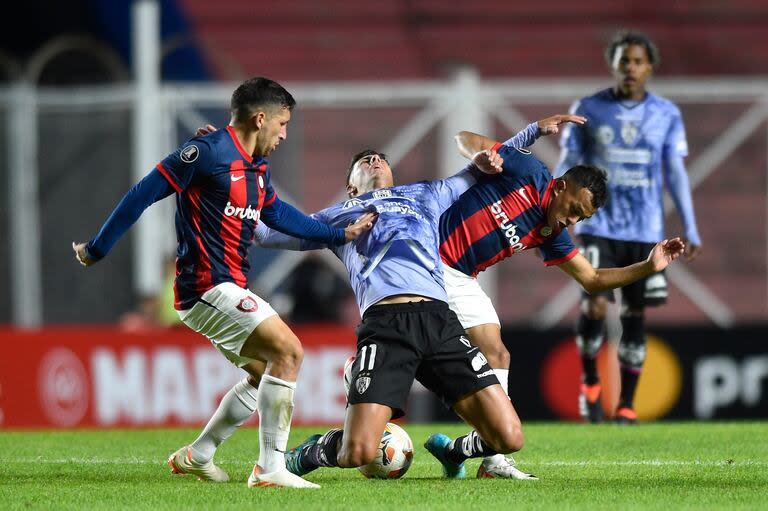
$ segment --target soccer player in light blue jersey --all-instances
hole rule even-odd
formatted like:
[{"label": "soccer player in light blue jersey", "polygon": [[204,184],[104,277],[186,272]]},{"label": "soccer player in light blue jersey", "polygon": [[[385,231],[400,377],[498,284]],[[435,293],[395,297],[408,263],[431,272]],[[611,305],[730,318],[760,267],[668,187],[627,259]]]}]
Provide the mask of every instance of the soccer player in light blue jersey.
[{"label": "soccer player in light blue jersey", "polygon": [[[685,258],[690,261],[700,252],[702,243],[697,229],[688,177],[683,160],[688,151],[683,121],[678,107],[671,101],[646,91],[646,83],[659,62],[659,53],[653,42],[644,34],[635,32],[619,32],[607,47],[605,56],[616,78],[615,86],[576,101],[570,113],[587,117],[587,124],[567,126],[561,141],[562,155],[555,175],[560,175],[575,164],[592,164],[607,170],[610,199],[604,208],[574,228],[583,253],[596,268],[622,266],[644,260],[655,243],[664,238],[663,182],[665,182],[684,224]],[[621,375],[621,390],[619,403],[614,415],[616,423],[635,424],[634,394],[646,354],[645,307],[663,304],[667,297],[667,282],[662,272],[622,288],[621,320],[623,331],[618,350]],[[613,300],[613,291],[603,293],[584,294],[576,331],[576,339],[583,366],[583,375],[579,398],[580,412],[583,418],[591,422],[601,422],[604,417],[600,396],[601,390],[595,358],[604,338],[604,323],[608,302]]]}]

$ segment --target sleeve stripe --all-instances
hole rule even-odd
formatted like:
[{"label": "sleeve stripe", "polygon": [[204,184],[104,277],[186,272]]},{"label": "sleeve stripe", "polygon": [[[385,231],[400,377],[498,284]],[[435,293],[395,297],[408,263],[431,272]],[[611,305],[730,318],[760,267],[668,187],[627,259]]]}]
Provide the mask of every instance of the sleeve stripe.
[{"label": "sleeve stripe", "polygon": [[156,167],[158,170],[174,189],[178,193],[182,193],[182,189],[166,168],[160,162]]},{"label": "sleeve stripe", "polygon": [[504,145],[500,142],[496,142],[492,147],[491,149],[494,151],[497,151]]},{"label": "sleeve stripe", "polygon": [[560,258],[547,261],[544,261],[545,266],[552,266],[559,265],[572,259],[575,255],[579,253],[578,249],[574,248],[570,253],[565,256]]}]

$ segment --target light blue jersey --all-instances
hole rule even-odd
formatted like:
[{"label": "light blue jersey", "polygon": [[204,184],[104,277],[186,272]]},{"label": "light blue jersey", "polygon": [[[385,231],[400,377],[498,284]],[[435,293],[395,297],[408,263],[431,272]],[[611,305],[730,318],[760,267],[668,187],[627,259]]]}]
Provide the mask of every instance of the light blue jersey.
[{"label": "light blue jersey", "polygon": [[[447,302],[440,262],[438,225],[441,214],[465,191],[477,181],[472,174],[470,165],[458,174],[444,180],[417,183],[376,190],[334,205],[311,216],[332,226],[345,227],[367,212],[377,212],[379,216],[373,228],[355,240],[344,245],[329,247],[344,264],[348,271],[351,284],[362,316],[367,308],[385,298],[396,295],[413,294]],[[267,248],[291,248],[305,250],[326,247],[313,242],[300,241],[272,230],[260,224],[256,232],[256,242]]]},{"label": "light blue jersey", "polygon": [[586,117],[588,122],[583,126],[568,124],[561,140],[563,154],[555,174],[559,177],[572,166],[580,163],[595,165],[608,171],[609,201],[590,218],[578,223],[575,228],[575,234],[588,234],[618,240],[654,243],[664,238],[663,185],[665,181],[683,221],[686,238],[696,245],[701,245],[694,215],[689,183],[683,160],[688,151],[683,121],[678,107],[667,99],[648,93],[642,101],[630,102],[617,99],[612,89],[607,89],[575,102],[570,112]]}]

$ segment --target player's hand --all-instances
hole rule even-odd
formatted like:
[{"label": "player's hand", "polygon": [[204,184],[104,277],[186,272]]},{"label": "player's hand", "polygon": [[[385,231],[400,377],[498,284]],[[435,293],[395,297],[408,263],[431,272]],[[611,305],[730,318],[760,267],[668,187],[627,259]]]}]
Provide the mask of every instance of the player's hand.
[{"label": "player's hand", "polygon": [[210,124],[205,124],[207,125],[197,128],[197,129],[195,133],[195,136],[203,136],[214,132],[218,130],[217,129],[214,125]]},{"label": "player's hand", "polygon": [[345,240],[348,242],[356,239],[364,233],[370,230],[378,217],[378,213],[367,212],[360,216],[356,221],[345,228]]},{"label": "player's hand", "polygon": [[681,238],[675,238],[661,241],[654,246],[649,255],[647,261],[652,264],[655,273],[664,269],[673,261],[682,255],[685,249],[685,245]]},{"label": "player's hand", "polygon": [[489,149],[487,150],[479,151],[472,158],[473,163],[485,174],[498,174],[502,172],[503,159],[496,151]]},{"label": "player's hand", "polygon": [[559,114],[537,121],[537,124],[539,128],[540,135],[546,136],[559,133],[560,125],[570,122],[581,125],[585,124],[588,120],[584,117],[571,114]]},{"label": "player's hand", "polygon": [[695,259],[699,255],[700,255],[702,251],[702,247],[700,245],[696,245],[691,243],[686,238],[685,242],[685,246],[684,259],[689,262]]},{"label": "player's hand", "polygon": [[85,248],[87,243],[79,243],[73,242],[72,247],[75,253],[75,257],[80,264],[87,267],[92,265],[96,263],[87,255]]}]

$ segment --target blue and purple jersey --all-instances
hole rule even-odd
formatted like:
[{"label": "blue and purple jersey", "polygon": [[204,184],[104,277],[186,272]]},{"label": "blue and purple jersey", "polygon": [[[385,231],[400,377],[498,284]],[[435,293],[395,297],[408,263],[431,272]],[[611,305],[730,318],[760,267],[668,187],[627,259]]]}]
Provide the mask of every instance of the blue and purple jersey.
[{"label": "blue and purple jersey", "polygon": [[557,265],[569,260],[578,253],[566,230],[552,230],[546,223],[547,208],[552,198],[553,179],[547,167],[527,150],[510,145],[513,139],[504,144],[497,143],[494,148],[504,160],[502,174],[493,176],[484,175],[450,207],[443,214],[440,220],[440,254],[443,262],[453,268],[473,277],[483,270],[516,253],[534,247],[539,247],[546,265]]},{"label": "blue and purple jersey", "polygon": [[262,158],[254,158],[244,150],[232,128],[227,128],[192,140],[161,161],[156,168],[176,191],[177,211],[175,221],[178,241],[175,288],[175,308],[182,310],[188,308],[211,287],[224,282],[232,282],[245,288],[250,267],[247,255],[262,208],[274,202],[277,197],[270,183],[270,170],[268,162]]},{"label": "blue and purple jersey", "polygon": [[592,235],[618,240],[654,243],[664,238],[663,187],[665,180],[683,221],[686,238],[697,245],[701,244],[696,226],[688,178],[683,162],[688,150],[683,121],[678,107],[668,99],[648,93],[642,101],[621,101],[610,88],[575,102],[570,111],[588,118],[585,125],[567,125],[561,140],[563,155],[554,175],[560,176],[571,166],[582,163],[594,165],[606,170],[608,175],[609,201],[590,218],[576,224],[575,233]]}]

